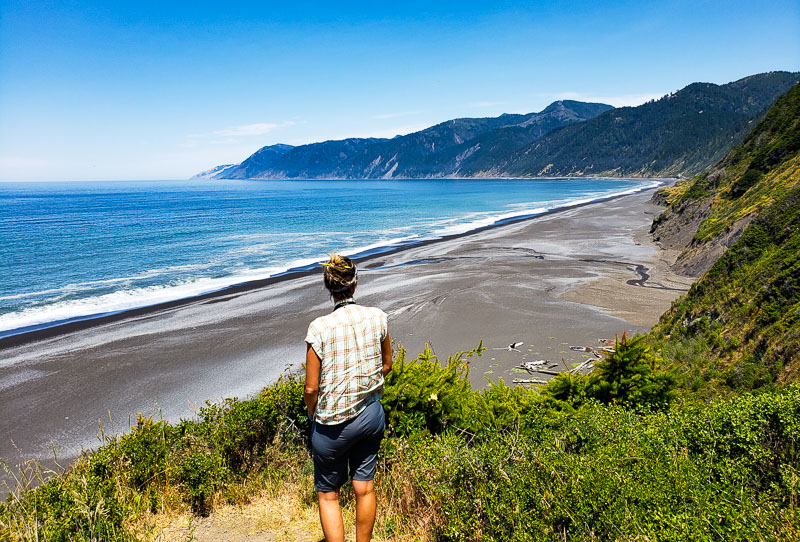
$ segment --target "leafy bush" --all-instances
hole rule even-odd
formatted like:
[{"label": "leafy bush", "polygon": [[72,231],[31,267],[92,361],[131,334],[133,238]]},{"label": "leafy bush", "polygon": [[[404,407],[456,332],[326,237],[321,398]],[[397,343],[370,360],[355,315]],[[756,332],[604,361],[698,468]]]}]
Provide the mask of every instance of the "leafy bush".
[{"label": "leafy bush", "polygon": [[183,422],[180,429],[183,434],[202,439],[223,458],[226,466],[231,472],[249,472],[263,455],[265,449],[278,435],[290,429],[296,432],[306,431],[309,427],[302,404],[303,385],[301,380],[295,376],[281,377],[277,383],[264,389],[257,398],[246,400],[235,398],[226,399],[220,404],[207,403],[200,411],[200,422]]},{"label": "leafy bush", "polygon": [[178,464],[179,479],[187,493],[193,512],[202,516],[207,516],[211,508],[210,498],[221,485],[227,476],[228,472],[226,468],[222,457],[201,449],[194,449],[183,455]]},{"label": "leafy bush", "polygon": [[511,429],[532,412],[546,407],[539,394],[532,390],[521,387],[506,385],[501,378],[497,383],[489,382],[487,387],[479,392],[473,394],[470,411],[465,428],[477,434],[489,433]]},{"label": "leafy bush", "polygon": [[474,349],[449,356],[443,367],[430,347],[427,343],[422,352],[413,360],[405,361],[405,349],[400,348],[395,357],[392,371],[386,376],[383,403],[389,433],[393,435],[405,436],[425,429],[433,433],[437,433],[452,425],[460,426],[467,423],[466,413],[470,410],[471,390],[469,379],[469,358],[474,355],[480,356],[485,349],[481,344]]},{"label": "leafy bush", "polygon": [[[144,418],[141,413],[137,417],[137,425],[132,428],[131,432],[120,437],[118,443],[113,443],[109,448],[118,452],[129,473],[129,482],[136,491],[143,491],[152,484],[162,485],[166,482],[167,472],[167,461],[175,439],[175,429],[164,421],[154,421],[150,418]],[[104,476],[110,474],[105,470],[112,467],[94,458],[92,462],[96,470],[102,469]]]},{"label": "leafy bush", "polygon": [[595,368],[588,378],[585,394],[604,403],[620,403],[643,406],[662,407],[667,405],[674,395],[675,379],[671,371],[660,369],[662,362],[653,355],[644,335],[630,339],[623,333],[622,337],[615,341],[614,351],[601,360],[595,363]]},{"label": "leafy bush", "polygon": [[554,399],[556,405],[567,408],[569,410],[579,407],[587,398],[586,391],[588,380],[584,375],[571,373],[560,373],[547,383],[549,384],[543,388],[541,392],[544,396]]}]

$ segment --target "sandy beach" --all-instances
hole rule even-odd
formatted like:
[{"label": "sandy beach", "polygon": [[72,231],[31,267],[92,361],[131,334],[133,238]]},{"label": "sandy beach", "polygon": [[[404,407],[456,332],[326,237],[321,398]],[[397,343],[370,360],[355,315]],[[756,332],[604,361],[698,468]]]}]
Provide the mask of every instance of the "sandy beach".
[{"label": "sandy beach", "polygon": [[[482,339],[488,351],[471,363],[472,386],[484,386],[487,380],[527,378],[515,369],[521,362],[543,359],[569,367],[586,359],[586,353],[570,350],[569,346],[599,346],[599,339],[613,339],[615,334],[641,332],[649,328],[676,297],[688,289],[691,279],[673,274],[667,266],[675,256],[657,248],[649,238],[649,226],[660,208],[649,203],[652,191],[600,202],[362,260],[357,302],[381,307],[389,314],[390,334],[414,356],[427,341],[443,359],[451,352],[472,348]],[[138,412],[171,420],[192,416],[205,401],[252,394],[287,371],[299,371],[304,352],[303,338],[309,321],[332,308],[317,274],[307,274],[161,308],[136,312],[51,336],[29,337],[27,341],[6,342],[0,348],[0,460],[12,466],[24,459],[52,457],[51,446],[62,459],[98,444],[98,420],[107,432],[123,432]],[[507,344],[522,342],[517,352],[506,349]]]}]

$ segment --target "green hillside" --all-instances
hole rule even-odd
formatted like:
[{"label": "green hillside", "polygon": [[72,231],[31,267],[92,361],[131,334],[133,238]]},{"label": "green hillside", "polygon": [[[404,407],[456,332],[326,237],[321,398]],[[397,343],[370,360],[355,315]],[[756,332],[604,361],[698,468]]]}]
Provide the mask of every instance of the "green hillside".
[{"label": "green hillside", "polygon": [[666,240],[679,233],[673,227],[675,223],[697,225],[694,234],[678,260],[688,266],[727,247],[726,251],[679,301],[664,315],[651,334],[666,345],[675,361],[686,362],[692,386],[699,387],[709,382],[711,389],[749,389],[800,379],[800,85],[796,85],[778,100],[752,132],[713,169],[663,192],[670,206],[654,223],[654,234]]}]

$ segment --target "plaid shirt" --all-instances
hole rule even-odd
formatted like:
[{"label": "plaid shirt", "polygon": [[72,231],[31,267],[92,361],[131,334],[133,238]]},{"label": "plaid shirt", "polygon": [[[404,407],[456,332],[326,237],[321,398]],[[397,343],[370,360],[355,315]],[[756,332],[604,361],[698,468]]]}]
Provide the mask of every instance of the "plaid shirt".
[{"label": "plaid shirt", "polygon": [[310,344],[321,360],[321,367],[318,401],[314,420],[323,425],[339,424],[355,417],[369,404],[382,396],[384,384],[382,369],[381,342],[387,336],[387,315],[378,308],[349,304],[314,320],[309,326],[305,341]]}]

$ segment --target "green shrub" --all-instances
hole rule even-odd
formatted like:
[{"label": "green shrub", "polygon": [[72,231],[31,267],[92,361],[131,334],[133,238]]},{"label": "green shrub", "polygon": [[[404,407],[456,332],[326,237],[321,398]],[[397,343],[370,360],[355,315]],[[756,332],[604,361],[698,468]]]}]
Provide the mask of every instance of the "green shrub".
[{"label": "green shrub", "polygon": [[497,383],[489,381],[487,387],[473,394],[465,426],[474,433],[493,432],[511,429],[533,411],[544,408],[542,399],[536,391],[522,387],[506,385],[501,378]]},{"label": "green shrub", "polygon": [[136,540],[124,527],[125,519],[133,514],[133,504],[129,500],[130,493],[119,491],[118,478],[97,476],[88,468],[88,463],[84,457],[67,475],[54,477],[40,487],[20,494],[11,493],[7,505],[0,509],[0,540],[21,539],[63,541]]},{"label": "green shrub", "polygon": [[406,362],[405,349],[400,348],[396,354],[392,370],[385,379],[385,389],[382,401],[386,416],[387,425],[390,435],[405,436],[424,429],[433,433],[437,433],[452,425],[462,426],[468,424],[467,415],[471,405],[472,396],[469,378],[469,358],[475,355],[480,356],[485,349],[481,342],[477,348],[449,356],[445,364],[441,365],[436,355],[427,343],[422,353],[412,360]]},{"label": "green shrub", "polygon": [[[140,413],[137,418],[137,425],[132,428],[131,432],[120,437],[118,442],[113,442],[99,451],[101,457],[92,461],[94,467],[97,472],[107,476],[109,468],[115,468],[112,461],[114,452],[118,453],[126,468],[132,487],[138,491],[144,491],[149,485],[157,485],[162,486],[166,483],[168,471],[167,466],[169,455],[175,439],[175,428],[164,421],[154,421],[150,418],[145,418]],[[107,461],[99,460],[108,454],[113,454]]]},{"label": "green shrub", "polygon": [[219,404],[207,404],[200,412],[203,427],[208,429],[207,437],[233,472],[246,472],[252,467],[257,457],[274,438],[277,427],[278,414],[272,402],[259,399],[241,401],[234,397]]},{"label": "green shrub", "polygon": [[798,440],[800,436],[800,387],[794,386],[781,393],[747,396],[706,405],[680,402],[667,412],[647,411],[636,413],[623,407],[588,404],[573,414],[564,413],[529,436],[507,431],[473,443],[458,435],[441,436],[426,445],[434,450],[415,455],[439,466],[436,479],[428,483],[429,491],[440,508],[436,540],[582,540],[791,539],[800,523],[797,507]]},{"label": "green shrub", "polygon": [[264,389],[256,398],[245,400],[230,398],[219,404],[208,403],[200,409],[200,422],[182,422],[180,431],[183,435],[201,439],[208,442],[209,447],[222,456],[229,472],[245,474],[256,467],[266,448],[279,435],[292,434],[296,436],[307,431],[309,427],[302,401],[303,382],[293,374],[287,377],[281,377],[278,382]]},{"label": "green shrub", "polygon": [[575,409],[585,402],[587,398],[586,393],[587,383],[588,379],[583,374],[564,373],[560,373],[550,380],[546,386],[542,388],[541,393],[546,397],[552,398],[555,401],[554,406],[571,410]]},{"label": "green shrub", "polygon": [[179,480],[187,495],[193,512],[202,516],[207,516],[211,509],[210,499],[214,493],[224,482],[228,474],[222,457],[201,449],[191,450],[182,456],[178,463]]},{"label": "green shrub", "polygon": [[674,398],[675,376],[669,371],[656,369],[662,363],[652,353],[644,335],[630,339],[623,333],[622,337],[615,341],[614,351],[595,364],[595,368],[588,378],[585,394],[604,403],[621,403],[641,406],[664,407]]}]

